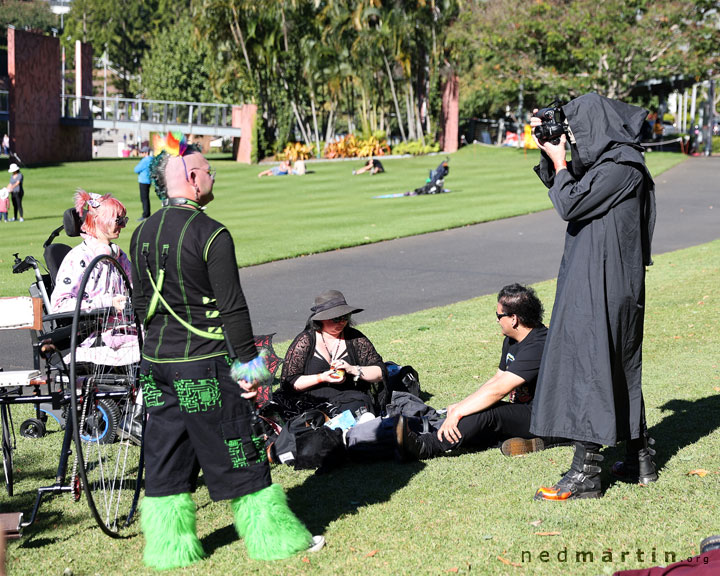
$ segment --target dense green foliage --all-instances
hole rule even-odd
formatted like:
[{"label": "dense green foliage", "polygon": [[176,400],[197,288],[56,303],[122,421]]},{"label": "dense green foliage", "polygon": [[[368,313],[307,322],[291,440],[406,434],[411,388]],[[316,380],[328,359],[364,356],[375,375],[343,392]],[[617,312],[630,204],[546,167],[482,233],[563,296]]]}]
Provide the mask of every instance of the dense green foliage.
[{"label": "dense green foliage", "polygon": [[[563,503],[535,502],[531,498],[538,485],[554,483],[570,464],[571,448],[557,448],[519,458],[505,458],[496,450],[458,454],[421,463],[382,462],[350,466],[322,475],[281,466],[273,468],[273,479],[287,490],[291,504],[314,534],[324,533],[328,543],[322,552],[271,563],[250,561],[232,526],[228,502],[212,502],[203,483],[193,498],[198,506],[197,531],[209,558],[188,569],[171,571],[166,574],[216,574],[311,575],[466,574],[486,576],[593,576],[661,564],[683,559],[698,553],[700,540],[716,532],[720,503],[720,431],[718,427],[720,372],[716,361],[720,332],[709,328],[720,324],[720,301],[716,287],[720,266],[720,241],[656,257],[648,277],[643,367],[645,404],[651,434],[656,440],[660,481],[647,487],[613,481],[606,470],[622,453],[622,448],[604,448],[603,483],[608,488],[603,499]],[[494,294],[457,304],[360,326],[386,359],[415,366],[430,404],[439,408],[468,394],[497,370],[501,341],[494,313]],[[94,525],[84,500],[75,503],[68,495],[45,500],[36,523],[21,541],[8,543],[8,574],[157,574],[142,566],[143,539],[135,523],[127,540],[110,540]],[[49,435],[39,440],[18,438],[15,466],[16,497],[0,494],[1,510],[31,510],[37,487],[52,483],[62,437],[53,424]],[[554,281],[536,286],[551,321]],[[15,407],[16,431],[23,418],[31,416],[31,407]]]},{"label": "dense green foliage", "polygon": [[7,29],[8,26],[13,26],[19,29],[27,29],[33,31],[44,33],[51,33],[52,28],[57,28],[59,24],[59,20],[57,16],[51,12],[50,7],[48,2],[41,0],[0,0],[0,44],[6,45]]},{"label": "dense green foliage", "polygon": [[147,53],[142,62],[142,95],[148,99],[197,102],[213,102],[215,97],[208,83],[209,57],[207,45],[196,40],[191,22],[187,15],[183,13],[174,24],[153,37]]},{"label": "dense green foliage", "polygon": [[149,0],[145,1],[131,0],[73,0],[70,11],[65,19],[64,42],[73,43],[77,40],[91,43],[96,57],[100,58],[105,51],[108,59],[108,64],[115,72],[113,78],[117,88],[125,97],[135,97],[140,80],[141,61],[147,52],[152,38],[165,33],[177,19],[178,14],[187,9],[190,0]]},{"label": "dense green foliage", "polygon": [[[261,167],[241,165],[228,158],[209,158],[216,171],[215,198],[207,213],[225,224],[234,236],[238,265],[243,266],[487,221],[543,210],[551,207],[546,191],[531,168],[538,160],[538,152],[470,146],[449,157],[450,173],[445,182],[451,193],[429,196],[377,199],[373,196],[403,192],[423,185],[429,173],[445,156],[384,159],[385,174],[351,176],[351,170],[364,166],[365,160],[307,163],[308,175],[257,179]],[[29,275],[13,275],[10,271],[13,252],[41,257],[43,243],[54,228],[60,224],[61,213],[71,205],[73,192],[80,186],[91,192],[112,193],[125,204],[131,221],[118,242],[126,250],[141,210],[137,181],[133,168],[138,159],[115,159],[25,169],[25,223],[0,224],[0,295],[24,295],[30,282]],[[684,155],[668,153],[648,153],[648,166],[655,175],[685,159]],[[159,207],[154,194],[151,203],[153,211]],[[3,158],[0,162],[0,175],[7,163]]]},{"label": "dense green foliage", "polygon": [[[590,91],[651,106],[680,84],[684,86],[711,78],[720,61],[717,3],[710,0],[610,0],[604,3],[593,0],[492,0],[424,0],[412,3],[401,0],[183,0],[179,3],[166,0],[75,0],[66,21],[65,41],[79,38],[92,42],[98,57],[106,50],[122,93],[162,99],[204,99],[235,104],[251,101],[259,106],[258,153],[260,157],[281,151],[289,140],[318,145],[350,132],[366,137],[377,130],[385,131],[391,141],[438,140],[443,126],[442,94],[448,78],[459,75],[462,117],[496,117],[508,107],[529,110],[559,97],[565,99]],[[662,88],[649,87],[663,81]]]},{"label": "dense green foliage", "polygon": [[[519,0],[502,0],[495,2],[471,2],[450,32],[451,43],[463,69],[461,94],[464,111],[477,114],[480,109],[489,114],[510,102],[517,103],[519,97],[524,97],[527,109],[537,104],[546,105],[556,97],[568,99],[591,90],[612,98],[628,99],[641,82],[657,82],[674,77],[698,81],[706,78],[718,69],[720,36],[716,3],[705,0],[682,1],[614,0],[599,2],[595,0],[545,0],[534,2]],[[649,94],[644,92],[636,97],[647,99]]]}]

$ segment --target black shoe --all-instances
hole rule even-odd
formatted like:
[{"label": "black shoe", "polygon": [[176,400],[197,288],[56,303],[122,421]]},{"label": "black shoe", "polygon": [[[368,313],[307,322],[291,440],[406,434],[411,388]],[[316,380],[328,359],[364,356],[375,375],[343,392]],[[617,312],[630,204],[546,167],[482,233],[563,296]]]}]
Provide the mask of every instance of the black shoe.
[{"label": "black shoe", "polygon": [[139,447],[142,443],[143,430],[142,415],[142,409],[138,406],[133,406],[131,414],[127,414],[122,418],[118,428],[118,438],[122,441],[127,440]]},{"label": "black shoe", "polygon": [[603,461],[603,456],[598,453],[596,449],[592,449],[580,442],[576,442],[574,455],[570,470],[552,487],[542,487],[537,490],[534,499],[539,500],[562,501],[576,499],[597,498],[602,495],[600,476],[601,468],[593,463]]},{"label": "black shoe", "polygon": [[655,455],[655,451],[652,447],[654,444],[654,439],[648,437],[629,441],[626,455],[624,460],[616,462],[611,469],[612,474],[621,480],[643,484],[647,484],[657,481],[658,476],[655,464],[651,457]]},{"label": "black shoe", "polygon": [[419,419],[409,419],[401,415],[398,419],[396,427],[396,436],[399,459],[402,461],[407,460],[418,460],[431,458],[442,453],[442,449],[436,449],[435,444],[432,437],[435,432],[422,433],[418,433],[411,428],[411,420],[415,420],[420,422]]}]

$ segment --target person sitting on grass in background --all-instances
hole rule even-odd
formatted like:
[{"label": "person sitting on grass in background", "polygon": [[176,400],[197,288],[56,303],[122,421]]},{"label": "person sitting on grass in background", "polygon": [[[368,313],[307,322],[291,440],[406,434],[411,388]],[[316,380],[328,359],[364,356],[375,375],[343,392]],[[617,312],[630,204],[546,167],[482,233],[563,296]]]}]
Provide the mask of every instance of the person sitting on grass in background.
[{"label": "person sitting on grass in background", "polygon": [[307,171],[305,161],[298,158],[293,164],[291,173],[294,175],[305,175]]},{"label": "person sitting on grass in background", "polygon": [[436,457],[461,446],[484,449],[501,444],[501,452],[508,457],[541,450],[551,444],[561,444],[563,440],[538,438],[529,432],[533,398],[548,329],[543,324],[543,305],[532,288],[515,283],[502,288],[498,295],[496,314],[498,325],[505,336],[498,371],[477,390],[462,400],[448,407],[446,417],[439,429],[422,433],[423,423],[420,419],[399,417],[396,430],[400,454],[420,459]]},{"label": "person sitting on grass in background", "polygon": [[265,176],[281,176],[288,175],[291,169],[291,164],[287,161],[283,160],[279,165],[264,171],[258,174],[258,178]]},{"label": "person sitting on grass in background", "polygon": [[353,170],[352,173],[354,175],[358,175],[369,171],[371,175],[373,175],[384,172],[384,168],[380,160],[370,157],[365,165],[361,168],[357,170]]}]

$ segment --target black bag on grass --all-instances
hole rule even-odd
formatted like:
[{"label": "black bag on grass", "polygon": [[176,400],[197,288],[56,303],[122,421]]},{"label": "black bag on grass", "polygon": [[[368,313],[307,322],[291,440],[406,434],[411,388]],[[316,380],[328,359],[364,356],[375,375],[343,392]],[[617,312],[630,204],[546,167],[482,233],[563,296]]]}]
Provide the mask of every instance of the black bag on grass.
[{"label": "black bag on grass", "polygon": [[298,469],[305,469],[328,468],[344,458],[344,449],[342,437],[342,430],[333,430],[323,425],[328,418],[321,410],[311,409],[287,421],[271,448],[271,461],[291,465]]},{"label": "black bag on grass", "polygon": [[[400,366],[393,362],[385,362],[388,375],[388,391],[391,397],[393,391],[406,392],[419,397],[421,392],[418,372],[411,366]],[[385,402],[390,404],[390,398]]]}]

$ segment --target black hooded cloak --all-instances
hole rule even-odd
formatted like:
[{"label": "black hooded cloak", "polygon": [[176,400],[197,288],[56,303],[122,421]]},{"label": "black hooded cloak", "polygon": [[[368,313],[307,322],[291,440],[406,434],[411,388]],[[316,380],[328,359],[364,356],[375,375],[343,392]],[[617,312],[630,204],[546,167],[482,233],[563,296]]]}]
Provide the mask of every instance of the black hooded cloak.
[{"label": "black hooded cloak", "polygon": [[639,438],[644,424],[641,383],[643,330],[645,297],[645,266],[651,264],[650,246],[655,222],[654,183],[646,167],[639,142],[641,127],[648,113],[640,108],[594,94],[585,94],[562,107],[575,140],[571,147],[572,160],[567,169],[556,173],[549,159],[544,155],[535,170],[549,189],[549,196],[559,215],[568,222],[551,323],[539,375],[530,431],[537,436],[561,437],[613,446],[619,440]]}]

